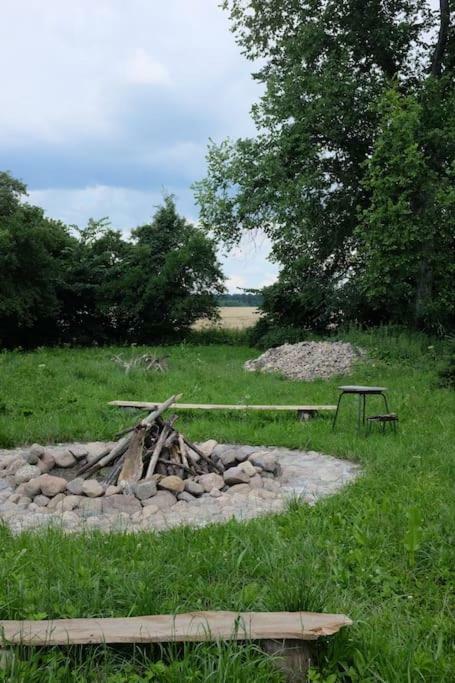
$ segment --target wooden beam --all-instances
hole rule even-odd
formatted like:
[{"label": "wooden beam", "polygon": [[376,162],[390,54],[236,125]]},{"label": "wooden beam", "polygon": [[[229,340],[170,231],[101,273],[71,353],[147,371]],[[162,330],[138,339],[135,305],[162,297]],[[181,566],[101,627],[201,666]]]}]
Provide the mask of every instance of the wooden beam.
[{"label": "wooden beam", "polygon": [[[218,410],[233,411],[242,410],[265,411],[290,411],[305,412],[332,411],[336,410],[336,405],[260,405],[238,404],[207,404],[185,403],[174,403],[172,407],[176,409],[185,410]],[[109,405],[125,408],[134,408],[152,410],[162,405],[158,402],[127,401],[119,400],[109,401]]]},{"label": "wooden beam", "polygon": [[352,621],[343,614],[329,614],[309,612],[253,612],[199,611],[184,614],[147,616],[123,618],[91,618],[48,620],[39,621],[25,620],[18,621],[0,620],[0,635],[4,643],[41,646],[112,643],[151,643],[176,641],[180,642],[222,640],[251,640],[276,639],[315,640],[320,637],[335,634],[341,627],[351,625]]}]

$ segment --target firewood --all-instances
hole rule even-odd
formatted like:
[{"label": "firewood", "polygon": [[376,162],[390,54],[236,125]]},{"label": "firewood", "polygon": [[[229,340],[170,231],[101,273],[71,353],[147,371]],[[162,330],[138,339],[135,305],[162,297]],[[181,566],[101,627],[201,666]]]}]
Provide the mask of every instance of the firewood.
[{"label": "firewood", "polygon": [[141,479],[143,467],[142,457],[145,438],[146,437],[147,427],[143,425],[139,425],[135,430],[127,450],[125,454],[123,466],[118,478],[119,485],[124,489],[130,490],[133,484]]}]

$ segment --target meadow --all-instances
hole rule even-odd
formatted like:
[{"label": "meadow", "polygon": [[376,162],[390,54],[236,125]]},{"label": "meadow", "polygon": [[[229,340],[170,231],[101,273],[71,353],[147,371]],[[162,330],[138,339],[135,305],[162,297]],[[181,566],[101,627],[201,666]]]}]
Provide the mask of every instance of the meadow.
[{"label": "meadow", "polygon": [[[194,440],[214,438],[221,442],[287,446],[324,452],[361,463],[364,474],[351,486],[311,508],[293,501],[286,513],[244,523],[234,521],[198,530],[179,528],[158,536],[152,533],[66,536],[57,531],[13,537],[6,528],[0,528],[0,619],[141,615],[196,609],[301,610],[344,612],[354,619],[354,626],[320,642],[310,676],[314,682],[359,681],[383,682],[452,681],[455,677],[453,612],[454,558],[454,391],[437,387],[437,372],[444,349],[444,343],[385,329],[377,332],[348,332],[341,338],[359,343],[368,350],[370,362],[359,364],[346,382],[388,386],[391,406],[400,416],[398,434],[374,433],[368,437],[355,431],[355,404],[342,413],[337,432],[331,432],[330,416],[301,424],[293,414],[259,413],[183,413],[178,427]],[[132,422],[133,416],[106,405],[112,399],[163,400],[174,392],[182,392],[186,402],[334,403],[340,379],[304,383],[243,371],[242,363],[260,352],[241,345],[203,345],[181,344],[152,351],[169,354],[169,372],[151,375],[139,370],[127,375],[110,360],[115,353],[142,353],[144,348],[41,349],[31,352],[14,351],[0,353],[0,447],[25,443],[105,439]],[[181,647],[64,648],[33,651],[19,648],[0,676],[3,681],[105,681],[113,683],[136,681],[249,682],[282,681],[271,660],[254,645],[201,644]]]}]

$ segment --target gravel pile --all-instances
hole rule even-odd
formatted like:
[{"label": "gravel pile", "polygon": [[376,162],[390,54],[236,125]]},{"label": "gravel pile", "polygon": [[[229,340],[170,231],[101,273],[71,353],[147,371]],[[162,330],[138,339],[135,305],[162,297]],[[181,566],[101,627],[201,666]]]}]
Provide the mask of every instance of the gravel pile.
[{"label": "gravel pile", "polygon": [[247,371],[277,372],[288,378],[308,381],[320,378],[328,378],[333,376],[347,374],[352,370],[353,364],[365,355],[364,351],[345,342],[301,342],[294,344],[286,344],[268,350],[256,359],[247,361],[244,366]]}]

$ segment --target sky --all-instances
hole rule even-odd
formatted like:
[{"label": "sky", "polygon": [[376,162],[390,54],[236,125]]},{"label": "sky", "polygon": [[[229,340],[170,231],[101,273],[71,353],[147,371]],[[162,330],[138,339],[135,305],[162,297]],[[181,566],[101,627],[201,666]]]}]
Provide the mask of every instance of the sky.
[{"label": "sky", "polygon": [[[230,32],[227,16],[218,6],[219,0],[10,0],[1,0],[0,45],[0,93],[0,170],[8,170],[27,184],[31,202],[43,206],[48,215],[70,224],[85,225],[89,218],[109,217],[113,227],[126,231],[149,220],[165,191],[175,194],[179,212],[194,222],[199,217],[190,186],[205,175],[205,156],[208,140],[255,135],[249,112],[251,105],[260,95],[260,88],[251,77],[252,65],[244,59]],[[236,292],[238,287],[259,287],[274,282],[277,267],[267,261],[270,245],[264,236],[247,237],[229,254],[220,253],[229,291]]]}]

